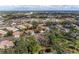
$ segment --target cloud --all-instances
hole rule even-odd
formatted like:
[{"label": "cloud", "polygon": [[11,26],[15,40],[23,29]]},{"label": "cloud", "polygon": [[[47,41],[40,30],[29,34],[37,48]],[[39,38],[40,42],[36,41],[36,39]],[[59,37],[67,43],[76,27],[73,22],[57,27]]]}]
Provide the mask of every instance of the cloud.
[{"label": "cloud", "polygon": [[0,5],[74,5],[72,4],[77,5],[79,4],[79,1],[77,0],[0,0]]}]

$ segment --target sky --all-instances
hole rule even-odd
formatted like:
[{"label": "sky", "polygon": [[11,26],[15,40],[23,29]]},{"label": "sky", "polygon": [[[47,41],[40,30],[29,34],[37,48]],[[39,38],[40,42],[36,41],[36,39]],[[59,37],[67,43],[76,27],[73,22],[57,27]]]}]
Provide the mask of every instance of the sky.
[{"label": "sky", "polygon": [[[49,10],[47,9],[52,10],[79,10],[79,0],[0,0],[0,11],[3,10],[31,10],[29,9],[38,10]],[[26,6],[28,5],[40,5],[38,6]],[[59,6],[50,6],[52,5],[61,5]],[[64,6],[65,5],[72,5],[72,6]],[[74,5],[76,5],[78,6],[73,6]]]},{"label": "sky", "polygon": [[64,4],[70,5],[75,4],[73,5],[78,5],[79,3],[79,1],[77,0],[0,0],[0,5],[66,5]]},{"label": "sky", "polygon": [[63,11],[61,10],[66,11],[79,11],[79,5],[74,5],[76,6],[70,5],[47,5],[49,6],[43,5],[13,5],[15,6],[10,5],[8,6],[0,6],[0,11],[58,11],[56,10],[61,11],[59,10]]}]

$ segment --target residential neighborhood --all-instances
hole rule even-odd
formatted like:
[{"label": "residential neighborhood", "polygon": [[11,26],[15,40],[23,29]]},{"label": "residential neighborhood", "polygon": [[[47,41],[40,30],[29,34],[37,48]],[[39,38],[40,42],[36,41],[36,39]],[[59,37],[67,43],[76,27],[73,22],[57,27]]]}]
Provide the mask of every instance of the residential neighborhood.
[{"label": "residential neighborhood", "polygon": [[53,54],[61,54],[66,53],[64,54],[70,53],[68,54],[75,53],[79,53],[79,14],[63,13],[64,14],[60,13],[43,13],[35,12],[31,12],[27,13],[29,12],[24,13],[20,12],[15,12],[17,13],[4,13],[0,14],[0,53],[15,54],[24,54],[22,53],[31,54],[44,54],[48,53]]}]

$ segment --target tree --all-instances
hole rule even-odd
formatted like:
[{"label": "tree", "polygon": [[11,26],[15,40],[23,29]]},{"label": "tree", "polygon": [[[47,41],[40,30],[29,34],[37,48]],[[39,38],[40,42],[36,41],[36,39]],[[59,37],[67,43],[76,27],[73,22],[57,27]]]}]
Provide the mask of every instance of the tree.
[{"label": "tree", "polygon": [[27,45],[27,41],[25,37],[21,37],[18,42],[17,40],[15,43],[16,46],[14,47],[15,49],[15,53],[21,54],[24,53],[28,53]]},{"label": "tree", "polygon": [[55,33],[51,33],[48,37],[50,41],[52,49],[56,50],[58,54],[59,53],[63,53],[64,51],[64,49],[58,44],[61,43],[61,38],[56,37]]},{"label": "tree", "polygon": [[39,52],[41,49],[41,47],[36,40],[34,36],[31,36],[27,39],[29,39],[28,42],[28,49],[29,53],[39,53]]},{"label": "tree", "polygon": [[33,29],[36,29],[37,25],[38,27],[38,22],[34,21],[32,21]]},{"label": "tree", "polygon": [[12,31],[8,31],[6,35],[5,36],[5,37],[12,36]]}]

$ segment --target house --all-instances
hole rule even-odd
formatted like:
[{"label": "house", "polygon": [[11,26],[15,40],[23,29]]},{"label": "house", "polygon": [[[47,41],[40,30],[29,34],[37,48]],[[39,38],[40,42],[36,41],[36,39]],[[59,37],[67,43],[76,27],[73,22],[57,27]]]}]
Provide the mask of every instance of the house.
[{"label": "house", "polygon": [[76,29],[79,30],[79,26],[76,25]]},{"label": "house", "polygon": [[26,31],[25,32],[25,33],[31,35],[35,35],[34,31],[32,30],[28,30]]},{"label": "house", "polygon": [[14,46],[14,43],[12,41],[8,40],[2,40],[0,43],[0,49],[4,49],[9,48]]},{"label": "house", "polygon": [[18,25],[17,28],[23,30],[21,29],[26,29],[28,28],[23,25]]},{"label": "house", "polygon": [[16,23],[14,21],[11,25],[11,26],[16,27]]},{"label": "house", "polygon": [[14,31],[16,32],[13,32],[13,35],[15,38],[19,38],[21,36],[22,32],[18,31]]},{"label": "house", "polygon": [[70,29],[65,28],[61,28],[60,31],[63,32],[67,33],[70,32]]},{"label": "house", "polygon": [[1,30],[0,31],[0,36],[5,36],[3,35],[7,34],[7,31]]},{"label": "house", "polygon": [[10,31],[14,32],[18,30],[20,30],[14,27],[6,27],[7,30]]},{"label": "house", "polygon": [[3,20],[0,20],[0,25],[4,24]]},{"label": "house", "polygon": [[66,29],[64,29],[66,33],[70,32],[70,29],[64,28]]},{"label": "house", "polygon": [[32,28],[33,25],[28,23],[25,24],[25,25],[28,29]]},{"label": "house", "polygon": [[50,31],[49,27],[43,26],[39,26],[36,28],[38,32],[42,33]]}]

